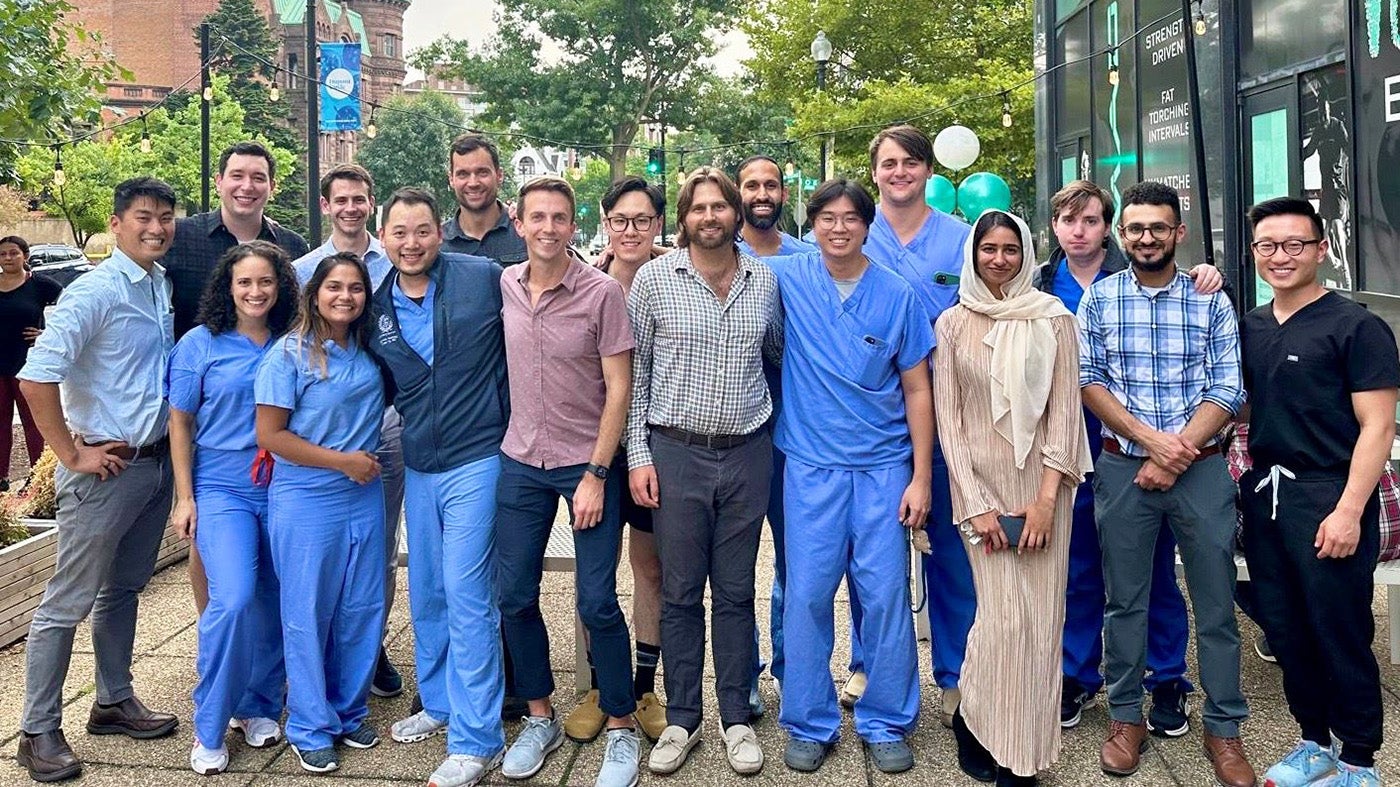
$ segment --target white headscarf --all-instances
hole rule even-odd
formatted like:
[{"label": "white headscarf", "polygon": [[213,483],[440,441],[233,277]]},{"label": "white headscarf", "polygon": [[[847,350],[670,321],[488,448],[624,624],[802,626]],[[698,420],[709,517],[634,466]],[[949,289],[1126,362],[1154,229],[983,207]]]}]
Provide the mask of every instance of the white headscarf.
[{"label": "white headscarf", "polygon": [[1005,211],[987,210],[978,217],[979,221],[990,213],[1000,213],[1011,219],[1019,230],[1022,250],[1022,264],[1015,276],[1003,286],[1003,298],[997,299],[977,272],[974,235],[970,234],[964,245],[964,258],[959,290],[960,303],[967,308],[992,318],[996,324],[982,341],[992,349],[990,368],[991,405],[994,429],[1013,446],[1016,468],[1023,469],[1049,398],[1057,347],[1050,318],[1071,314],[1059,299],[1032,286],[1035,259],[1032,237],[1027,224],[1019,217]]}]

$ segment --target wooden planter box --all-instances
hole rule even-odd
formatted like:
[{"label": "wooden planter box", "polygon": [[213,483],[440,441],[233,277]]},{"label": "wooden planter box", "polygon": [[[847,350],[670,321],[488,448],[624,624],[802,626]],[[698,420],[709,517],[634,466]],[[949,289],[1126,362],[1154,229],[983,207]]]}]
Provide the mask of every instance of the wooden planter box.
[{"label": "wooden planter box", "polygon": [[[42,598],[47,583],[54,573],[57,554],[57,530],[54,520],[25,519],[24,524],[30,529],[31,537],[0,550],[0,647],[5,647],[25,638],[34,612]],[[189,544],[177,536],[168,524],[157,556],[156,571],[185,559],[188,554]]]}]

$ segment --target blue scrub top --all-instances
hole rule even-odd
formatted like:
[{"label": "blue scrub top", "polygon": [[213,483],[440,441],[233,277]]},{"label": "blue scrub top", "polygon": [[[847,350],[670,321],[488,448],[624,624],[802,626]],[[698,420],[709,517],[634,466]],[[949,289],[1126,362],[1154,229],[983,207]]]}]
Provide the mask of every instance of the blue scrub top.
[{"label": "blue scrub top", "polygon": [[[1079,306],[1085,290],[1074,277],[1067,262],[1062,262],[1058,267],[1052,282],[1052,294],[1062,301],[1071,314],[1077,314]],[[1109,273],[1101,268],[1094,279],[1095,283],[1107,277]]]},{"label": "blue scrub top", "polygon": [[[817,251],[817,246],[813,243],[794,237],[784,232],[780,232],[780,243],[779,250],[776,256],[786,256],[808,252]],[[751,245],[741,238],[737,242],[740,251],[761,260],[766,258],[757,254]]]},{"label": "blue scrub top", "polygon": [[804,463],[829,469],[862,470],[893,466],[910,461],[912,453],[900,375],[928,357],[934,345],[933,329],[912,287],[892,271],[875,264],[868,266],[852,295],[843,302],[819,251],[800,255],[770,258],[766,261],[777,274],[785,313],[785,344],[782,367],[784,406],[778,417],[775,442],[782,451]]},{"label": "blue scrub top", "polygon": [[184,335],[176,345],[168,363],[166,379],[166,397],[170,407],[195,416],[196,426],[194,441],[198,447],[213,450],[244,451],[256,447],[254,377],[266,350],[275,340],[260,346],[250,338],[234,330],[215,335],[204,325],[199,325]]},{"label": "blue scrub top", "polygon": [[391,294],[400,332],[409,347],[429,366],[433,365],[435,348],[434,333],[434,307],[437,285],[430,279],[421,305],[405,294],[400,288],[398,278],[394,278]]},{"label": "blue scrub top", "polygon": [[957,219],[936,209],[931,211],[923,226],[907,246],[902,244],[883,213],[878,211],[863,250],[869,258],[895,271],[912,285],[926,312],[930,325],[934,324],[944,311],[957,302],[960,276],[963,263],[963,247],[972,227]]},{"label": "blue scrub top", "polygon": [[[378,366],[364,349],[354,344],[344,350],[331,340],[326,341],[328,377],[322,379],[320,368],[312,368],[307,347],[298,348],[300,336],[294,332],[272,343],[257,371],[254,389],[257,404],[274,406],[290,410],[289,430],[313,444],[339,451],[375,451],[379,445],[381,424],[385,403],[382,377]],[[278,462],[294,463],[278,455]]]}]

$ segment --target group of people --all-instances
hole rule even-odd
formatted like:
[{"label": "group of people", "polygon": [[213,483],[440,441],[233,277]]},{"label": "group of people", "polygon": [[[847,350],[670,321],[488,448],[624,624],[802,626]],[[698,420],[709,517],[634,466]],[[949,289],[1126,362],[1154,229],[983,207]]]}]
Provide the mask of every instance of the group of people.
[{"label": "group of people", "polygon": [[[564,740],[606,739],[597,785],[636,785],[646,736],[650,772],[676,773],[702,737],[707,587],[722,750],[737,774],[761,771],[754,563],[765,518],[776,549],[770,640],[788,768],[816,772],[838,742],[843,704],[877,769],[909,770],[921,690],[907,576],[910,544],[923,531],[935,678],[963,771],[982,782],[1033,784],[1104,683],[1111,722],[1100,760],[1105,774],[1134,774],[1147,736],[1187,733],[1186,612],[1173,565],[1179,548],[1196,621],[1207,757],[1221,785],[1257,783],[1241,741],[1240,645],[1233,604],[1235,496],[1218,437],[1231,418],[1249,418],[1255,467],[1240,485],[1257,614],[1277,656],[1301,742],[1264,776],[1273,786],[1373,785],[1382,711],[1369,599],[1378,539],[1375,487],[1392,440],[1400,358],[1386,323],[1316,283],[1328,242],[1309,203],[1284,197],[1253,208],[1255,266],[1276,297],[1239,322],[1212,266],[1177,272],[1174,250],[1187,234],[1174,190],[1148,182],[1125,191],[1114,244],[1112,197],[1084,180],[1068,184],[1051,202],[1060,253],[1038,267],[1027,223],[995,209],[964,223],[925,205],[933,145],[918,128],[896,125],[874,136],[869,155],[879,201],[855,180],[825,181],[810,198],[811,242],[779,231],[785,188],[777,162],[755,155],[729,174],[702,166],[679,189],[677,250],[656,247],[665,192],[638,177],[619,178],[600,201],[610,249],[596,266],[570,249],[578,205],[566,180],[538,177],[519,188],[513,213],[500,201],[500,156],[489,138],[464,134],[447,153],[456,210],[444,218],[430,191],[403,187],[385,201],[376,238],[372,178],[358,165],[336,166],[320,182],[332,236],[316,250],[262,214],[276,174],[272,157],[256,143],[238,143],[220,157],[218,211],[176,220],[170,186],[141,177],[116,188],[113,256],[66,289],[15,377],[58,461],[59,566],[31,626],[19,762],[39,782],[72,778],[82,767],[61,731],[61,691],[78,622],[92,614],[98,685],[87,731],[147,738],[173,733],[178,719],[139,702],[129,674],[137,604],[168,518],[194,542],[191,572],[201,613],[191,769],[205,775],[225,770],[230,727],[256,748],[287,739],[307,772],[335,771],[340,748],[378,745],[367,698],[404,689],[382,645],[404,511],[417,701],[388,734],[403,745],[445,734],[447,756],[428,780],[435,787],[474,785],[496,768],[512,780],[533,777]],[[561,720],[539,594],[545,551],[561,498],[568,503],[593,689]],[[851,677],[838,693],[831,674],[835,595],[844,577],[851,598]],[[625,522],[635,583],[630,634],[615,584]],[[508,747],[503,717],[524,719]],[[654,687],[664,660],[665,704]]]}]

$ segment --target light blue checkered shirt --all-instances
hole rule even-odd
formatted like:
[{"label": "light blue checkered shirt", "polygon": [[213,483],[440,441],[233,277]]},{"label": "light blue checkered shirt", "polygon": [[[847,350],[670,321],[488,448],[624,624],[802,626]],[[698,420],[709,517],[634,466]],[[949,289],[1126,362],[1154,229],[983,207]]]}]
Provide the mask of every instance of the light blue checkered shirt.
[{"label": "light blue checkered shirt", "polygon": [[[1237,317],[1225,293],[1197,294],[1190,278],[1179,271],[1167,288],[1157,294],[1144,289],[1130,268],[1095,282],[1083,297],[1077,316],[1080,326],[1080,386],[1102,385],[1136,418],[1153,429],[1179,434],[1202,402],[1210,401],[1234,415],[1244,403]],[[1116,438],[1126,454],[1145,458],[1147,451],[1104,426],[1103,436]]]}]

